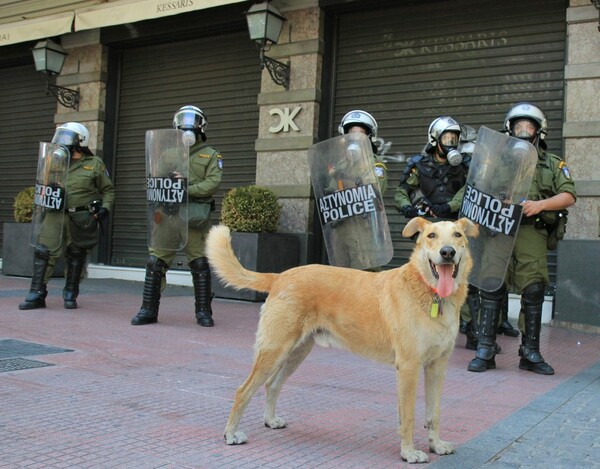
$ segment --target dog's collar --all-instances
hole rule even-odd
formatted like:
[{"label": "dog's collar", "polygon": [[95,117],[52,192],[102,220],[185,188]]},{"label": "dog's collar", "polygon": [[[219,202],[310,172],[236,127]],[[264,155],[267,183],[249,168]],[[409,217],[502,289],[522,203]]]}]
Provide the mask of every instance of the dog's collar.
[{"label": "dog's collar", "polygon": [[424,277],[421,275],[422,280],[423,282],[431,292],[433,294],[432,303],[430,311],[430,317],[435,318],[439,315],[443,315],[442,303],[442,299],[437,292],[437,290],[426,282]]}]

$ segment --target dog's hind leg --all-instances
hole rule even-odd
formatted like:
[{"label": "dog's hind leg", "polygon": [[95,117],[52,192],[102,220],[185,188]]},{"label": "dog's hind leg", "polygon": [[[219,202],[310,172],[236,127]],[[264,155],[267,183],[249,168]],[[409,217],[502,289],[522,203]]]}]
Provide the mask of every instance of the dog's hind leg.
[{"label": "dog's hind leg", "polygon": [[314,345],[314,339],[311,335],[308,338],[297,345],[276,373],[269,378],[266,384],[266,406],[264,416],[264,425],[273,429],[286,427],[286,423],[284,419],[275,415],[276,405],[280,392],[284,383],[296,370],[299,366],[309,354]]},{"label": "dog's hind leg", "polygon": [[403,357],[404,361],[400,362],[396,362],[397,376],[397,394],[400,425],[399,432],[401,440],[401,458],[411,463],[417,463],[428,462],[429,458],[427,454],[415,448],[414,443],[415,410],[420,366],[417,359],[412,357],[409,358]]},{"label": "dog's hind leg", "polygon": [[426,426],[429,430],[429,442],[430,450],[439,455],[454,453],[454,448],[451,443],[441,440],[439,436],[440,408],[441,397],[449,355],[446,355],[432,362],[424,367],[424,376],[426,407],[426,415],[427,421]]}]

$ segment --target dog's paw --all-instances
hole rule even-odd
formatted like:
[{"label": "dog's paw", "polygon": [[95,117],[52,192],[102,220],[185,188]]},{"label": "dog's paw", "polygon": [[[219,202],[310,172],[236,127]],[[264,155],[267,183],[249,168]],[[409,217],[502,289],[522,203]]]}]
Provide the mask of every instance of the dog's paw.
[{"label": "dog's paw", "polygon": [[283,418],[279,417],[274,417],[270,419],[265,419],[264,423],[266,427],[270,427],[272,429],[277,429],[286,427],[287,423],[286,422]]},{"label": "dog's paw", "polygon": [[455,451],[453,444],[449,442],[441,440],[438,440],[435,444],[430,441],[430,450],[435,453],[439,455],[443,455],[450,454],[454,453]]},{"label": "dog's paw", "polygon": [[238,431],[233,434],[225,434],[224,436],[226,440],[226,444],[231,445],[236,445],[243,444],[247,441],[247,437],[245,433],[241,431]]},{"label": "dog's paw", "polygon": [[401,455],[402,459],[410,463],[425,463],[429,462],[429,456],[424,452],[413,448],[409,450],[401,450]]}]

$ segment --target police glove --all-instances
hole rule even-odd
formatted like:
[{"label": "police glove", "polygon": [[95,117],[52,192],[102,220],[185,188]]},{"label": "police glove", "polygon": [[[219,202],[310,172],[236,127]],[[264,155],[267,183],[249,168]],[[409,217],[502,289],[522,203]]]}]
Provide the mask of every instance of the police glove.
[{"label": "police glove", "polygon": [[449,205],[450,204],[444,203],[446,204],[435,204],[430,207],[430,211],[437,217],[443,217],[448,215],[451,213],[451,209]]},{"label": "police glove", "polygon": [[400,211],[405,218],[410,219],[411,219],[418,216],[418,210],[414,207],[410,205],[406,205],[402,207],[401,207]]},{"label": "police glove", "polygon": [[95,213],[94,217],[99,221],[102,221],[109,217],[109,210],[104,207],[102,207]]}]

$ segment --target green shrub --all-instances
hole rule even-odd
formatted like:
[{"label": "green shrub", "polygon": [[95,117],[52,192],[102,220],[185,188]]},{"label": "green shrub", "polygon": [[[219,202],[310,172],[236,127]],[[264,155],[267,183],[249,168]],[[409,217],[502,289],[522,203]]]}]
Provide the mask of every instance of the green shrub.
[{"label": "green shrub", "polygon": [[274,192],[264,187],[251,185],[231,189],[226,195],[223,200],[221,215],[221,222],[229,227],[231,231],[244,232],[273,232],[277,231],[277,226],[281,212],[281,207]]},{"label": "green shrub", "polygon": [[31,186],[24,189],[16,195],[14,201],[13,205],[14,211],[14,218],[17,223],[28,223],[32,221],[32,216],[34,201],[35,187]]}]

